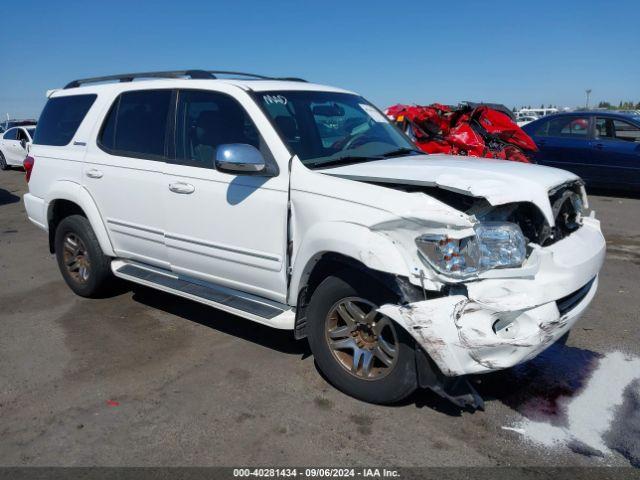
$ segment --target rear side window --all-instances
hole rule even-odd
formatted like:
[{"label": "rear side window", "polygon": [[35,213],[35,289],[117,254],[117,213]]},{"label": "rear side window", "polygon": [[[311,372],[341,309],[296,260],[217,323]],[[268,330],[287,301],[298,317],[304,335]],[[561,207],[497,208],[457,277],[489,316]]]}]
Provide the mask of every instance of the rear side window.
[{"label": "rear side window", "polygon": [[626,122],[618,120],[613,120],[613,125],[616,139],[621,140],[633,142],[640,142],[640,129],[636,126]]},{"label": "rear side window", "polygon": [[566,116],[561,117],[556,117],[547,121],[536,130],[536,135],[539,136],[562,137],[578,137],[587,138],[589,121],[588,117]]},{"label": "rear side window", "polygon": [[16,140],[17,138],[17,129],[15,128],[13,129],[11,129],[4,133],[3,138],[5,140]]},{"label": "rear side window", "polygon": [[49,99],[40,117],[34,140],[34,144],[60,146],[67,145],[71,140],[75,134],[80,124],[97,97],[94,93],[86,95],[80,95],[57,97]]},{"label": "rear side window", "polygon": [[120,95],[112,107],[103,125],[99,140],[100,146],[109,153],[125,156],[153,159],[164,159],[168,115],[172,96],[172,90],[144,90],[127,92]]},{"label": "rear side window", "polygon": [[30,140],[27,135],[24,129],[18,129],[17,138],[18,141],[23,141],[29,142]]}]

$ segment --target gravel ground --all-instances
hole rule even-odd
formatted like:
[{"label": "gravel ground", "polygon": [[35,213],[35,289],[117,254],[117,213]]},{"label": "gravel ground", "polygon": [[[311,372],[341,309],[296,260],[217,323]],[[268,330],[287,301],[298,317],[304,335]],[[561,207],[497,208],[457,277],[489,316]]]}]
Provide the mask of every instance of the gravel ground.
[{"label": "gravel ground", "polygon": [[[90,301],[73,295],[63,282],[48,248],[46,235],[28,222],[20,199],[26,188],[21,171],[0,172],[0,465],[164,465],[505,466],[629,466],[638,452],[637,383],[623,386],[625,391],[608,392],[616,412],[603,441],[612,449],[604,453],[575,442],[538,443],[522,425],[543,423],[566,428],[571,435],[571,408],[584,392],[595,390],[590,379],[603,377],[601,368],[613,368],[602,359],[618,352],[633,362],[640,356],[639,312],[640,300],[640,200],[595,195],[590,202],[603,222],[609,253],[600,278],[600,289],[590,309],[574,329],[566,347],[554,346],[531,363],[500,373],[478,377],[475,382],[486,401],[486,411],[462,412],[427,391],[419,392],[401,406],[385,407],[363,404],[336,391],[318,373],[305,343],[294,341],[289,333],[270,329],[194,303],[130,284],[113,297]],[[622,418],[634,415],[632,423]]]}]

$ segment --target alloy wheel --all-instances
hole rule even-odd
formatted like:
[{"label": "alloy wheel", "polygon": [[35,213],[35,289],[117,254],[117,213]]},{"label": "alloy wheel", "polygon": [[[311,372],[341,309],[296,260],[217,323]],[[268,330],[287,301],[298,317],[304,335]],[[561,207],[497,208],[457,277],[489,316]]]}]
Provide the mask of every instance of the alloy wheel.
[{"label": "alloy wheel", "polygon": [[346,371],[360,379],[369,380],[378,380],[391,372],[396,363],[399,350],[399,344],[394,324],[389,318],[377,311],[377,306],[363,298],[355,297],[348,297],[337,302],[330,310],[325,321],[325,338],[334,357]]},{"label": "alloy wheel", "polygon": [[90,276],[90,264],[88,252],[83,241],[75,233],[67,233],[64,238],[63,245],[63,258],[65,267],[70,276],[78,283],[86,283]]}]

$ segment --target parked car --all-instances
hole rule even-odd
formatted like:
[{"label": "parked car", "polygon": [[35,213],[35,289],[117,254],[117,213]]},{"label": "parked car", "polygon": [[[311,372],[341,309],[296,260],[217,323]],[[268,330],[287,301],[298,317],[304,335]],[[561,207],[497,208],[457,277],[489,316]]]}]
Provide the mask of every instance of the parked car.
[{"label": "parked car", "polygon": [[35,125],[28,125],[23,127],[15,127],[8,130],[0,136],[0,170],[5,170],[11,166],[22,166],[23,162],[27,155],[34,135],[35,129]]},{"label": "parked car", "polygon": [[536,120],[538,120],[538,116],[528,115],[520,115],[522,116],[518,116],[516,120],[516,124],[520,127],[522,127]]},{"label": "parked car", "polygon": [[[391,403],[405,398],[418,387],[428,387],[458,404],[482,407],[482,401],[464,376],[507,368],[532,358],[568,333],[594,297],[606,246],[596,218],[583,215],[586,195],[579,178],[568,171],[512,162],[438,154],[424,155],[373,105],[354,92],[292,79],[273,79],[246,74],[220,79],[220,72],[190,71],[123,75],[76,81],[51,94],[40,119],[30,156],[25,161],[29,192],[24,197],[28,218],[49,233],[49,246],[69,287],[80,296],[92,297],[110,286],[112,275],[208,305],[264,325],[292,331],[297,339],[307,338],[319,368],[338,389],[368,402]],[[169,77],[160,82],[147,77]]]},{"label": "parked car", "polygon": [[554,114],[559,112],[558,108],[550,107],[546,108],[542,107],[543,108],[522,108],[517,112],[517,116],[531,115],[539,118],[549,115]]},{"label": "parked car", "polygon": [[532,137],[539,149],[533,156],[538,163],[565,169],[577,174],[589,185],[600,187],[636,190],[640,189],[640,118],[636,116],[610,112],[588,111],[567,113],[548,116],[524,126],[523,129]]}]

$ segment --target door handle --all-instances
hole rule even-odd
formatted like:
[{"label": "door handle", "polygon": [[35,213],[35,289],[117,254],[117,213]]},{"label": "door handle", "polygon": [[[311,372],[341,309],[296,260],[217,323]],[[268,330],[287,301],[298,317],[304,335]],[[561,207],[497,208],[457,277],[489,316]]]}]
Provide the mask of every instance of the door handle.
[{"label": "door handle", "polygon": [[187,183],[181,182],[177,182],[175,183],[169,184],[169,190],[170,190],[175,193],[182,194],[190,194],[194,192],[196,188],[192,185]]},{"label": "door handle", "polygon": [[86,172],[86,176],[92,178],[100,179],[103,175],[103,172],[96,169],[91,169]]},{"label": "door handle", "polygon": [[599,150],[601,150],[605,148],[605,146],[601,143],[597,143],[593,145],[593,147]]}]

